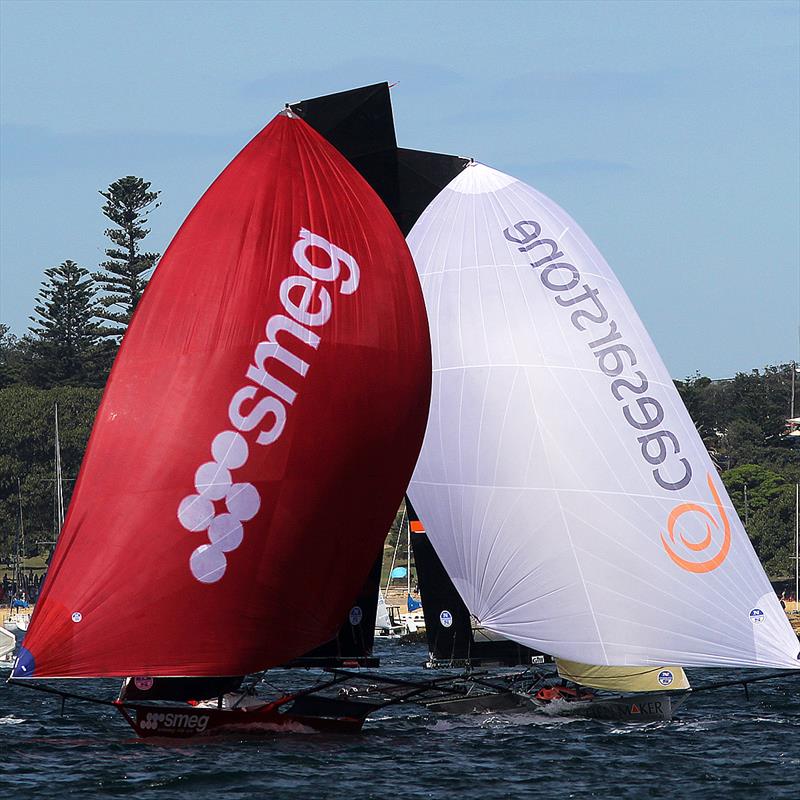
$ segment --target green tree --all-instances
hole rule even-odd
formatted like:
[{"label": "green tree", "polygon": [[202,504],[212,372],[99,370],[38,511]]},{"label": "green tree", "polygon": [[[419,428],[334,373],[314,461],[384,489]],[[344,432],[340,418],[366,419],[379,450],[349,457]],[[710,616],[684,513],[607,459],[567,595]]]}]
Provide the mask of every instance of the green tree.
[{"label": "green tree", "polygon": [[11,385],[17,381],[19,376],[19,362],[21,347],[19,339],[11,333],[8,325],[0,324],[0,388]]},{"label": "green tree", "polygon": [[20,479],[27,555],[35,554],[41,543],[52,541],[55,533],[54,494],[54,405],[58,404],[64,499],[69,502],[101,395],[101,389],[63,386],[50,389],[43,389],[18,384],[0,389],[0,561],[7,563],[13,552],[18,522],[17,478]]},{"label": "green tree", "polygon": [[[755,513],[767,507],[784,491],[787,481],[778,473],[757,464],[744,464],[722,474],[722,480],[740,517],[743,521],[747,518],[751,519]],[[747,502],[745,505],[745,486],[747,494]]]},{"label": "green tree", "polygon": [[791,397],[791,375],[792,365],[766,366],[763,371],[753,370],[748,373],[738,373],[731,382],[729,403],[734,416],[746,419],[759,426],[762,432],[762,440],[757,444],[768,445],[778,444],[786,430],[786,421],[790,415]]},{"label": "green tree", "polygon": [[719,428],[719,421],[713,409],[706,401],[712,381],[707,377],[698,374],[688,377],[682,381],[676,380],[674,382],[698,430],[704,438],[715,433]]},{"label": "green tree", "polygon": [[788,484],[782,487],[769,504],[755,512],[751,518],[748,532],[758,555],[768,574],[773,578],[790,576],[794,572],[793,557],[795,538],[795,486]]},{"label": "green tree", "polygon": [[723,468],[730,469],[746,464],[760,463],[762,460],[764,435],[762,429],[757,423],[746,417],[737,417],[731,421],[720,440],[717,455],[717,461]]},{"label": "green tree", "polygon": [[102,269],[93,275],[105,293],[100,300],[102,309],[97,315],[111,325],[104,328],[104,335],[111,337],[123,336],[160,254],[141,251],[141,244],[150,231],[146,226],[148,214],[161,204],[156,202],[160,192],[150,190],[151,183],[134,176],[126,176],[114,182],[101,194],[106,200],[102,208],[103,214],[115,225],[104,232],[114,245],[105,251],[107,259],[100,265]]},{"label": "green tree", "polygon": [[800,440],[787,436],[787,419],[791,412],[791,385],[792,365],[784,364],[736,374],[735,378],[713,381],[699,375],[675,383],[710,453],[719,467],[727,470],[748,464],[760,464],[792,480],[791,475],[800,476]]},{"label": "green tree", "polygon": [[100,345],[100,328],[96,322],[95,285],[89,272],[68,259],[60,265],[45,270],[46,277],[38,294],[30,334],[24,341],[24,373],[31,384],[42,387],[68,384],[73,385],[88,384],[101,385],[105,378],[104,371],[105,351]]}]

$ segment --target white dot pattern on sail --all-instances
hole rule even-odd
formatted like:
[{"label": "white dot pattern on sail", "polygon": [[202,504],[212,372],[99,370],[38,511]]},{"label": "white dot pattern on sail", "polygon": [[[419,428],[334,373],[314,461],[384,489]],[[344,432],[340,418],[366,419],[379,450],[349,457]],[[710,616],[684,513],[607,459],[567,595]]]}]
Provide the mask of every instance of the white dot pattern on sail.
[{"label": "white dot pattern on sail", "polygon": [[[320,345],[321,336],[306,326],[325,326],[334,311],[329,292],[320,286],[316,287],[319,310],[311,313],[306,302],[299,306],[292,300],[291,289],[299,287],[312,293],[315,285],[309,278],[330,282],[340,279],[339,294],[348,295],[357,291],[360,278],[359,265],[351,255],[322,237],[302,227],[291,253],[294,264],[305,274],[288,276],[281,283],[278,292],[285,314],[279,313],[270,317],[265,324],[265,340],[255,344],[252,366],[249,361],[243,370],[248,383],[234,393],[228,408],[228,422],[238,430],[224,430],[215,436],[211,444],[212,461],[201,463],[194,475],[195,494],[184,497],[178,505],[177,516],[182,526],[190,532],[207,532],[208,542],[198,546],[190,556],[189,567],[192,575],[203,584],[217,583],[225,573],[227,565],[226,554],[235,551],[244,540],[244,523],[253,519],[261,508],[261,498],[257,488],[249,482],[234,482],[232,470],[240,469],[247,463],[250,450],[243,433],[249,433],[268,420],[271,424],[256,433],[255,442],[261,446],[269,446],[279,439],[284,429],[288,412],[297,397],[297,392],[267,372],[267,360],[277,358],[301,377],[305,377],[310,365],[297,355],[278,345],[276,336],[280,330],[291,331],[295,338],[314,350]],[[267,391],[249,413],[242,413],[242,405],[253,400],[260,391]],[[226,513],[217,514],[214,502],[225,502]],[[326,253],[327,263],[323,265],[313,260]]]}]

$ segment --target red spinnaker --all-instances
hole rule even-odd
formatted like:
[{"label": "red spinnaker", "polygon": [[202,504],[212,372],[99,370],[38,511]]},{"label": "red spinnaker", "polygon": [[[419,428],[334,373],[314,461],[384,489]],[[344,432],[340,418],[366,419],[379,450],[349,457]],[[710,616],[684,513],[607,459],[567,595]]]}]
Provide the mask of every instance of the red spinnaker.
[{"label": "red spinnaker", "polygon": [[14,677],[58,677],[143,675],[198,676],[243,674],[287,661],[332,638],[376,557],[411,474],[424,431],[430,393],[430,344],[423,300],[409,250],[393,219],[370,187],[334,148],[296,116],[279,115],[238,155],[202,197],[164,255],[129,327],[101,403],[61,537]]}]

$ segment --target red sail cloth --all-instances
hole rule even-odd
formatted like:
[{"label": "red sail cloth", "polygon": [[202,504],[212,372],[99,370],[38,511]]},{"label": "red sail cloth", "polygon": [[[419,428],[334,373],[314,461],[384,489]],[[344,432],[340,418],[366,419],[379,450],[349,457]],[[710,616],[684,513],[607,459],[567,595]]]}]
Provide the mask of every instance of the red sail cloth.
[{"label": "red sail cloth", "polygon": [[287,661],[332,638],[374,562],[411,474],[423,436],[430,394],[430,344],[423,300],[410,253],[393,219],[370,187],[332,146],[300,119],[281,114],[256,136],[210,187],[180,229],[158,267],[129,327],[103,397],[65,524],[15,677],[123,676],[128,675],[199,676],[243,674]]}]

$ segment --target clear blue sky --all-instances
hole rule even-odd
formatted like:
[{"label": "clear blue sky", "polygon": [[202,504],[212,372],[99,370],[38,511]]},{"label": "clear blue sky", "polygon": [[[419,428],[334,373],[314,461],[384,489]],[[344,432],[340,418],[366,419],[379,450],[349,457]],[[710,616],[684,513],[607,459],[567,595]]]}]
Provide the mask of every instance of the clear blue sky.
[{"label": "clear blue sky", "polygon": [[399,142],[404,146],[468,155],[521,178],[558,201],[587,231],[620,277],[675,378],[698,371],[716,377],[797,357],[800,295],[800,22],[798,2],[287,2],[2,2],[2,202],[0,221],[0,319],[22,334],[45,268],[69,258],[96,269],[105,246],[98,190],[126,173],[143,176],[162,192],[162,206],[153,215],[149,248],[161,251],[207,185],[254,133],[288,102],[383,80],[399,83],[392,91]]}]

